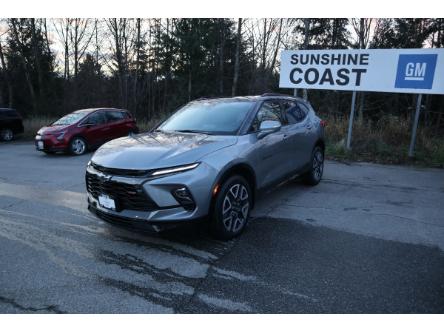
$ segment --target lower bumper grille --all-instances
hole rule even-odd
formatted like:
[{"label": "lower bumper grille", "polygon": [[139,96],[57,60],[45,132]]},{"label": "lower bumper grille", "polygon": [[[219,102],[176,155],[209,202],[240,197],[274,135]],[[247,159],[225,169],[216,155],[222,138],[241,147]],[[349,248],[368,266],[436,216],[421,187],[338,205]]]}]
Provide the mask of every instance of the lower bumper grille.
[{"label": "lower bumper grille", "polygon": [[96,175],[86,172],[86,184],[88,192],[97,200],[100,195],[107,195],[116,201],[116,210],[119,211],[127,209],[131,210],[146,211],[151,211],[156,210],[159,208],[155,202],[147,195],[141,185],[135,185],[117,182],[110,180],[106,180]]}]

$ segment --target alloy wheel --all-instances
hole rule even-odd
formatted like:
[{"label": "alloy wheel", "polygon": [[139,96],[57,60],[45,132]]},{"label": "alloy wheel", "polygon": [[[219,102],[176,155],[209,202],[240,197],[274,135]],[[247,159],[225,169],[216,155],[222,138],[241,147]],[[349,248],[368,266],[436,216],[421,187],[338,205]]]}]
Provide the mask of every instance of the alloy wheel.
[{"label": "alloy wheel", "polygon": [[313,157],[313,175],[317,182],[318,181],[321,179],[323,173],[324,161],[324,156],[321,150],[320,149],[316,149],[316,150]]},{"label": "alloy wheel", "polygon": [[73,140],[71,144],[72,152],[76,155],[80,155],[84,153],[86,149],[86,145],[84,141],[82,139],[78,138],[77,138]]},{"label": "alloy wheel", "polygon": [[5,129],[1,131],[1,138],[5,141],[11,141],[13,138],[13,134],[12,130],[8,129]]},{"label": "alloy wheel", "polygon": [[245,224],[247,220],[250,207],[248,191],[246,187],[243,184],[237,183],[232,185],[225,195],[222,206],[222,220],[226,230],[235,233],[239,231]]}]

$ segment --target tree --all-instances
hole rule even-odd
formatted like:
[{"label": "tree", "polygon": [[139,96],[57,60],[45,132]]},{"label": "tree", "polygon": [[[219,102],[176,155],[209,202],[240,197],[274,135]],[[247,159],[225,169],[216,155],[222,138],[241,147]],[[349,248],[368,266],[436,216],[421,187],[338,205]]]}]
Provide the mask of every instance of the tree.
[{"label": "tree", "polygon": [[239,76],[239,66],[240,50],[240,46],[242,35],[242,18],[238,18],[238,27],[236,39],[235,63],[234,70],[233,78],[232,91],[232,96],[235,96],[236,94],[237,85]]},{"label": "tree", "polygon": [[[14,85],[23,86],[23,77],[30,97],[33,112],[36,114],[46,109],[47,104],[51,103],[49,97],[53,95],[53,90],[49,87],[52,82],[54,64],[53,66],[54,58],[52,53],[48,53],[49,48],[46,44],[47,41],[42,30],[41,20],[37,21],[34,19],[9,19],[8,22],[10,33],[8,39],[8,47],[7,62],[10,66],[13,74],[10,79],[12,80]],[[28,104],[26,97],[20,101],[24,106]]]}]

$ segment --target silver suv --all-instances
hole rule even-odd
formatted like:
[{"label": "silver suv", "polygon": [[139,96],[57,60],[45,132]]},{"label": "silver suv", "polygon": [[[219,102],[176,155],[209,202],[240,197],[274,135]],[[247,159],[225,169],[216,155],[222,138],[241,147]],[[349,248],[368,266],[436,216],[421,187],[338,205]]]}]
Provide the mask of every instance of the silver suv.
[{"label": "silver suv", "polygon": [[241,233],[246,224],[258,192],[296,176],[302,176],[306,184],[315,185],[321,180],[324,162],[324,122],[316,116],[309,102],[294,97],[274,94],[265,94],[260,96],[208,99],[201,99],[188,103],[152,131],[110,141],[98,149],[87,166],[86,177],[89,209],[102,219],[111,222],[122,222],[136,226],[145,226],[158,231],[177,224],[202,219],[206,220],[216,236],[223,239],[229,239]]}]

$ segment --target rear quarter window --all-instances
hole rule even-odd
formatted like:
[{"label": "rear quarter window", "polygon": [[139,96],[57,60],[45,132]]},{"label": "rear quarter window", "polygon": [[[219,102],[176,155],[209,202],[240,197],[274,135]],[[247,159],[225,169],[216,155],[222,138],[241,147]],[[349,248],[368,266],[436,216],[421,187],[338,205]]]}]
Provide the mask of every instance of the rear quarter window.
[{"label": "rear quarter window", "polygon": [[114,122],[119,121],[126,118],[124,112],[120,111],[108,111],[105,113],[107,120],[107,122]]}]

